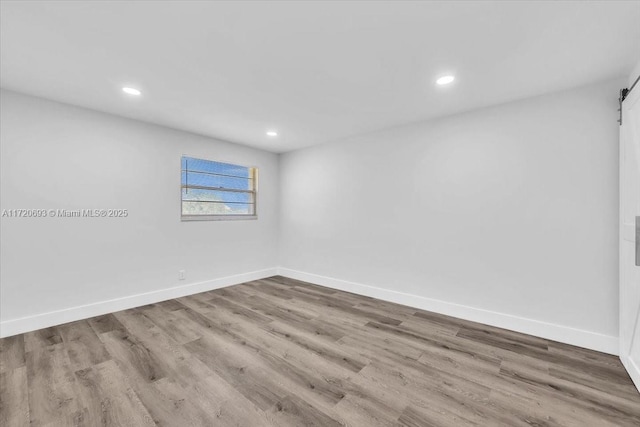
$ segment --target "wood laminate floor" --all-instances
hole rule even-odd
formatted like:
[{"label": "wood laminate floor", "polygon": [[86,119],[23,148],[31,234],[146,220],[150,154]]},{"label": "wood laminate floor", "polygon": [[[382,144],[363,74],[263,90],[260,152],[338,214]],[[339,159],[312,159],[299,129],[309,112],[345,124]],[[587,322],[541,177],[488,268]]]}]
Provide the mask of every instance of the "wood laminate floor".
[{"label": "wood laminate floor", "polygon": [[274,277],[6,338],[0,341],[0,426],[141,426],[152,425],[173,426],[403,426],[640,426],[640,396],[616,357],[555,342],[283,278]]}]

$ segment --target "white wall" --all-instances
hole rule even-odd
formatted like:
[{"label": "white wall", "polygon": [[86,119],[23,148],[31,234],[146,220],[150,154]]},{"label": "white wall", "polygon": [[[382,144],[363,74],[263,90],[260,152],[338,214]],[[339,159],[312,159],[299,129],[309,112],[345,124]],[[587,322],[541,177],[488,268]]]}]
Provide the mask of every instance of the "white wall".
[{"label": "white wall", "polygon": [[626,82],[621,79],[445,118],[381,131],[335,143],[284,154],[281,160],[281,264],[284,274],[498,325],[606,351],[617,352],[618,310],[617,222],[618,218],[618,158],[617,93]]},{"label": "white wall", "polygon": [[638,61],[631,72],[627,80],[628,81],[627,88],[631,88],[631,87],[639,76],[640,76],[640,61]]},{"label": "white wall", "polygon": [[[129,210],[128,218],[41,218],[1,218],[1,334],[6,335],[31,327],[35,328],[115,309],[170,298],[181,293],[195,292],[251,277],[250,271],[263,276],[273,274],[277,256],[278,162],[277,155],[208,138],[6,91],[1,91],[1,209],[40,208],[47,209],[116,208]],[[180,158],[182,154],[260,167],[259,220],[250,221],[180,222]],[[101,304],[105,301],[199,283],[194,286]],[[186,281],[178,281],[179,269],[187,270]],[[72,309],[51,315],[38,316],[64,309]]]}]

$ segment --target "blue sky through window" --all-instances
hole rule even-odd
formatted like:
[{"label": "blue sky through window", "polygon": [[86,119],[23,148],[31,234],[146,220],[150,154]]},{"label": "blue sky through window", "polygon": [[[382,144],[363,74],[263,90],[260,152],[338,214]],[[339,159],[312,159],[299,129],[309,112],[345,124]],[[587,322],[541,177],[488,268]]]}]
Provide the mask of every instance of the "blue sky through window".
[{"label": "blue sky through window", "polygon": [[188,157],[182,157],[181,177],[183,214],[198,215],[253,214],[253,192],[254,187],[253,176],[251,168],[243,166]]}]

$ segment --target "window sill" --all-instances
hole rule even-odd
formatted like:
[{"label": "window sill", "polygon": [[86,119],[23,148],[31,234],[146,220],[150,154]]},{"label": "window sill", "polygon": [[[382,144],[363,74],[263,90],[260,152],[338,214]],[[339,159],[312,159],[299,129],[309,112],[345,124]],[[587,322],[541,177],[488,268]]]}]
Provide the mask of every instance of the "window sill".
[{"label": "window sill", "polygon": [[184,222],[197,221],[225,221],[229,220],[233,221],[242,220],[256,220],[258,219],[257,215],[182,215],[180,220]]}]

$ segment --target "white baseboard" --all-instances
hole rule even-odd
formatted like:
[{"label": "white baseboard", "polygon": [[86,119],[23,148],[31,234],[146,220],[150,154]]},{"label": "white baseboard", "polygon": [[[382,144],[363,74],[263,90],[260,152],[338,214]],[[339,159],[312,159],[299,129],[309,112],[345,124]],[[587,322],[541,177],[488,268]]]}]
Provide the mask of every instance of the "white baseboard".
[{"label": "white baseboard", "polygon": [[640,393],[640,368],[632,359],[625,355],[621,355],[620,358],[624,366],[632,380],[634,384]]},{"label": "white baseboard", "polygon": [[527,334],[618,356],[619,350],[619,341],[617,337],[516,316],[443,301],[366,285],[362,284],[281,267],[278,267],[278,275],[336,289],[379,299],[450,316]]},{"label": "white baseboard", "polygon": [[[0,338],[136,307],[216,289],[272,276],[277,274],[287,277],[341,290],[476,322],[532,335],[611,354],[618,355],[619,351],[618,337],[597,333],[467,306],[361,284],[281,267],[267,269],[246,273],[124,297],[0,322]],[[629,361],[626,365],[635,383],[640,385],[640,371],[633,361]]]},{"label": "white baseboard", "polygon": [[229,286],[272,276],[277,274],[277,267],[257,271],[219,278],[207,281],[195,283],[104,301],[93,303],[16,319],[7,320],[0,322],[0,338],[74,321],[163,301]]}]

